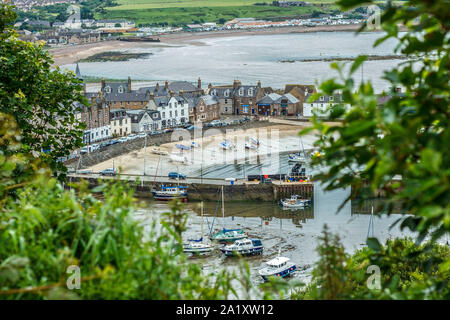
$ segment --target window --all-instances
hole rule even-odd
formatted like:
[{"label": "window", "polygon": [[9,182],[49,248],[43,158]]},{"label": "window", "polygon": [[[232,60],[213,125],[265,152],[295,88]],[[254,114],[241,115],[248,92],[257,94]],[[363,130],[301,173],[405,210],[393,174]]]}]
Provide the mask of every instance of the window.
[{"label": "window", "polygon": [[243,96],[242,95],[244,94],[244,90],[243,89],[239,89],[239,95]]},{"label": "window", "polygon": [[331,95],[329,98],[329,101],[333,101],[334,99],[333,95],[332,97]]},{"label": "window", "polygon": [[119,120],[119,125],[122,126],[122,119]]},{"label": "window", "polygon": [[225,104],[229,103],[228,102],[228,99],[225,99]]},{"label": "window", "polygon": [[122,86],[119,86],[118,91],[118,93],[123,93],[123,91],[124,91]]},{"label": "window", "polygon": [[162,118],[165,118],[165,112],[162,112]]},{"label": "window", "polygon": [[181,116],[184,116],[184,109],[182,109],[181,112]]},{"label": "window", "polygon": [[253,89],[249,89],[248,91],[248,95],[251,96],[253,95]]},{"label": "window", "polygon": [[178,113],[176,109],[175,112],[175,117],[178,117]]},{"label": "window", "polygon": [[202,114],[201,117],[202,120],[206,118],[205,114]]},{"label": "window", "polygon": [[320,99],[320,101],[324,101],[324,96],[321,96]]},{"label": "window", "polygon": [[111,87],[110,86],[106,86],[104,90],[105,90],[106,93],[111,93]]},{"label": "window", "polygon": [[170,113],[170,118],[172,118],[172,111],[170,111],[170,112],[169,115]]}]

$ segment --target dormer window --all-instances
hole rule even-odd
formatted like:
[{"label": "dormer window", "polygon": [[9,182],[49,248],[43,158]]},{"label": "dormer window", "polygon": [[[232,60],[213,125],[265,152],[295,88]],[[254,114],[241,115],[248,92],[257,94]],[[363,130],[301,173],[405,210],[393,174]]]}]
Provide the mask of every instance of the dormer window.
[{"label": "dormer window", "polygon": [[118,93],[123,93],[124,91],[123,86],[119,86],[118,91]]},{"label": "dormer window", "polygon": [[111,93],[111,87],[110,86],[106,86],[104,90],[105,90],[106,93]]},{"label": "dormer window", "polygon": [[324,96],[321,96],[320,99],[320,101],[324,101]]},{"label": "dormer window", "polygon": [[239,89],[239,95],[243,96],[242,95],[244,94],[244,90],[243,89]]},{"label": "dormer window", "polygon": [[230,94],[229,90],[226,90],[224,93],[224,94],[225,97],[229,97],[229,92]]},{"label": "dormer window", "polygon": [[333,95],[332,97],[331,95],[329,98],[329,101],[333,101],[334,99]]},{"label": "dormer window", "polygon": [[251,96],[253,95],[253,89],[249,89],[248,91],[248,95]]}]

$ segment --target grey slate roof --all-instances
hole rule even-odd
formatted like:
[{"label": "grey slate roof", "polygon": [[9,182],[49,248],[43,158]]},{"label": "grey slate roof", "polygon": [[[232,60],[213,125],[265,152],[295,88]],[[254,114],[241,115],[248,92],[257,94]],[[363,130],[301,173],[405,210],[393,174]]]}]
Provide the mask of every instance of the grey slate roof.
[{"label": "grey slate roof", "polygon": [[106,89],[108,86],[111,90],[111,94],[119,93],[119,89],[122,85],[123,93],[128,92],[128,82],[106,82],[104,87],[103,92],[106,93]]},{"label": "grey slate roof", "polygon": [[109,102],[116,102],[127,101],[131,102],[148,101],[150,97],[146,94],[133,91],[134,92],[128,93],[129,92],[121,93],[115,93],[105,94],[105,100]]},{"label": "grey slate roof", "polygon": [[[154,110],[146,110],[140,109],[142,110],[128,110],[126,111],[128,116],[131,118],[132,123],[139,123],[142,119],[145,114],[148,114],[154,122],[155,121],[161,120],[161,116],[159,112]],[[156,114],[156,119],[155,117]]]}]

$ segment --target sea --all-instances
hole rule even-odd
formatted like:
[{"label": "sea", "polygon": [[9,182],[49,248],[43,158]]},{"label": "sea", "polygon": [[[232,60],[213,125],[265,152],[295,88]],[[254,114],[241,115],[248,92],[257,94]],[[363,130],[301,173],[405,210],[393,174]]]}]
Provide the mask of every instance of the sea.
[{"label": "sea", "polygon": [[[354,58],[362,54],[384,56],[393,55],[398,42],[391,39],[374,48],[373,43],[383,35],[378,32],[368,32],[356,34],[352,32],[318,32],[312,33],[253,35],[208,38],[189,41],[178,45],[158,44],[153,47],[148,47],[138,44],[133,49],[120,49],[116,51],[136,53],[150,53],[146,58],[119,62],[100,62],[80,63],[82,76],[112,79],[125,79],[153,81],[188,81],[196,83],[200,76],[205,87],[210,83],[214,85],[230,84],[236,79],[245,84],[256,84],[259,80],[264,87],[284,88],[285,84],[317,84],[332,77],[338,76],[338,72],[330,67],[331,61],[306,61],[304,60],[343,59]],[[361,69],[353,75],[356,85],[362,80],[371,81],[377,93],[389,89],[389,83],[383,79],[383,71],[397,67],[403,60],[395,59],[366,61]],[[76,64],[62,66],[75,71]],[[346,66],[344,70],[348,71],[349,61],[343,61]]]}]

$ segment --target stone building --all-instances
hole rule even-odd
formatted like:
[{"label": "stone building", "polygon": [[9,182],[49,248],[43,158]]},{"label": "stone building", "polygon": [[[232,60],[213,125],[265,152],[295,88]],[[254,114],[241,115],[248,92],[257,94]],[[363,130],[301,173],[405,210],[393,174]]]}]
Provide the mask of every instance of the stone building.
[{"label": "stone building", "polygon": [[87,125],[86,127],[83,139],[84,143],[88,144],[110,138],[112,135],[110,125],[110,112],[109,107],[104,98],[101,92],[99,92],[98,95],[90,95],[90,106],[86,106],[82,109],[81,114],[80,120]]},{"label": "stone building", "polygon": [[131,125],[131,120],[129,116],[127,114],[127,110],[125,109],[110,109],[110,125],[112,136],[116,137],[117,136],[125,136],[131,133],[132,132]]}]

